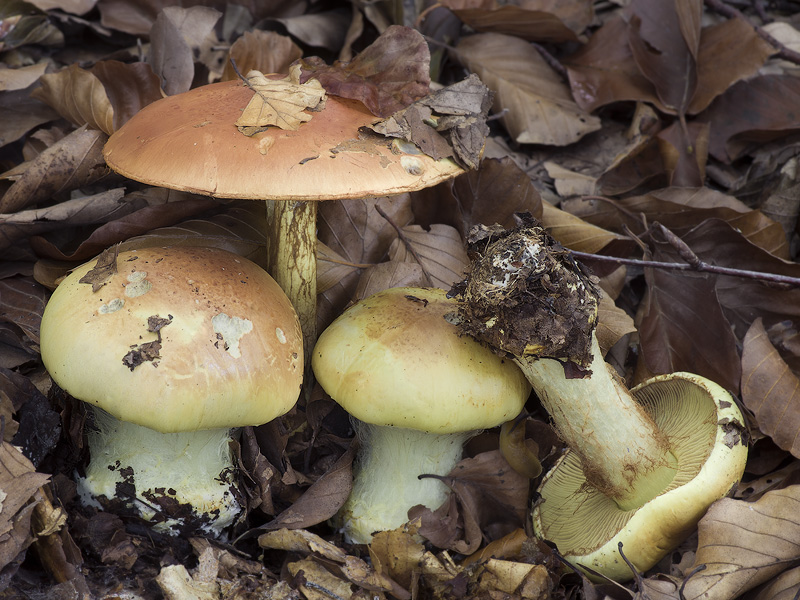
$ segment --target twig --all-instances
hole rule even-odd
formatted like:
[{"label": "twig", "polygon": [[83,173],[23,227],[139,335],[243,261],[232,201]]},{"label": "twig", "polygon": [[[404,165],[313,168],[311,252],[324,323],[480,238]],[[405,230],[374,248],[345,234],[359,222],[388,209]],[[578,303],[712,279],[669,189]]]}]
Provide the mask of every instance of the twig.
[{"label": "twig", "polygon": [[376,204],[375,207],[376,211],[394,228],[400,240],[404,243],[406,247],[418,264],[419,264],[429,286],[433,286],[433,282],[432,278],[426,269],[419,256],[413,246],[399,226],[387,215],[385,211]]},{"label": "twig", "polygon": [[567,69],[543,46],[541,44],[534,42],[530,42],[532,46],[536,49],[542,58],[563,80],[568,82],[569,80]]},{"label": "twig", "polygon": [[760,27],[751,23],[747,17],[737,9],[727,5],[721,0],[704,0],[705,5],[716,12],[729,18],[739,18],[751,25],[759,36],[777,49],[776,56],[800,65],[800,53],[788,48]]},{"label": "twig", "polygon": [[800,287],[800,278],[756,271],[739,269],[720,266],[707,263],[699,258],[695,264],[656,261],[601,255],[571,250],[570,253],[579,259],[661,269],[665,270],[702,272],[751,279],[792,287]]}]

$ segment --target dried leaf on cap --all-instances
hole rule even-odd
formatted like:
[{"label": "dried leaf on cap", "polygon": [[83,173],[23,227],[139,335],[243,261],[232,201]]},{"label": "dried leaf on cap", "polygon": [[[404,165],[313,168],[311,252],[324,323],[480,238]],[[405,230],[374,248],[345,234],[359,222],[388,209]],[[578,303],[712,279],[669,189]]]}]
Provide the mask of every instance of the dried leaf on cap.
[{"label": "dried leaf on cap", "polygon": [[305,109],[320,109],[325,97],[325,90],[317,80],[313,79],[301,84],[299,80],[300,71],[298,67],[293,67],[285,78],[273,80],[266,77],[258,71],[250,71],[247,82],[255,93],[240,117],[235,124],[242,133],[249,136],[264,130],[267,126],[276,126],[284,130],[297,130],[301,123],[309,121],[312,117]]}]

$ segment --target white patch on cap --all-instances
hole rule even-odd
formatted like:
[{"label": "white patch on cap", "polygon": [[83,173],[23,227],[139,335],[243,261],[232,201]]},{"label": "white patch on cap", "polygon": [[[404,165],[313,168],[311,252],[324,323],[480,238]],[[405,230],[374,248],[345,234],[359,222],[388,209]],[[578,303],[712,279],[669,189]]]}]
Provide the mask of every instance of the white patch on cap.
[{"label": "white patch on cap", "polygon": [[278,340],[281,344],[285,344],[287,341],[285,334],[281,328],[277,327],[276,328],[276,335]]},{"label": "white patch on cap", "polygon": [[416,157],[408,155],[403,155],[400,160],[401,165],[408,174],[415,176],[419,176],[423,174],[425,169],[421,160]]},{"label": "white patch on cap", "polygon": [[121,298],[116,298],[103,305],[98,309],[98,313],[103,314],[107,314],[115,312],[121,309],[124,305],[125,301]]},{"label": "white patch on cap", "polygon": [[128,283],[125,287],[125,295],[132,298],[144,295],[151,289],[152,285],[149,281],[146,280],[147,272],[143,271],[134,271],[127,277]]},{"label": "white patch on cap", "polygon": [[239,348],[239,342],[243,335],[253,330],[253,323],[249,320],[236,317],[231,317],[224,313],[221,313],[214,316],[211,320],[214,332],[221,336],[225,346],[225,350],[233,357],[238,359],[241,355]]}]

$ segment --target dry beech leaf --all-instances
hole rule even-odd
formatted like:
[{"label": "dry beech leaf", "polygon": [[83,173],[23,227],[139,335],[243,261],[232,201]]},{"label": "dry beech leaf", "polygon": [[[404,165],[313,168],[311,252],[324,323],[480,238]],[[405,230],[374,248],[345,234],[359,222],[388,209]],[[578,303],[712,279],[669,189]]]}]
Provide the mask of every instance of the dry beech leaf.
[{"label": "dry beech leaf", "polygon": [[36,158],[2,175],[6,178],[13,179],[14,183],[0,200],[0,213],[12,213],[52,198],[56,194],[72,191],[96,180],[105,174],[105,164],[102,154],[102,149],[107,137],[100,131],[80,127],[45,150]]},{"label": "dry beech leaf", "polygon": [[349,275],[358,271],[363,265],[351,263],[331,248],[322,242],[318,240],[316,249],[317,265],[317,293],[322,294],[334,286],[343,279]]},{"label": "dry beech leaf", "polygon": [[255,30],[246,32],[233,43],[229,51],[229,59],[226,63],[223,72],[222,81],[233,80],[238,78],[231,61],[234,61],[240,72],[248,73],[252,70],[256,70],[262,73],[287,73],[291,64],[302,57],[302,50],[293,42],[291,38],[271,31]]},{"label": "dry beech leaf", "polygon": [[[303,594],[307,600],[330,600],[330,598],[351,598],[352,590],[349,582],[334,575],[312,558],[305,558],[299,561],[288,563],[287,567],[292,577],[297,578],[297,587]],[[299,573],[303,576],[298,578]]]},{"label": "dry beech leaf", "polygon": [[598,305],[598,324],[596,330],[597,337],[601,348],[607,351],[612,348],[615,344],[627,334],[636,332],[636,329],[633,318],[626,312],[620,308],[605,294],[603,294]]},{"label": "dry beech leaf", "polygon": [[129,64],[114,60],[98,61],[90,71],[102,82],[113,111],[113,127],[118,129],[143,107],[161,98],[162,94],[159,77],[155,74],[146,62],[138,62]]},{"label": "dry beech leaf", "polygon": [[395,287],[424,287],[429,284],[421,266],[414,262],[406,262],[391,260],[367,267],[360,275],[357,288],[354,293],[353,301],[357,302],[380,291]]},{"label": "dry beech leaf", "polygon": [[800,455],[800,381],[780,356],[770,341],[760,316],[753,322],[744,339],[742,353],[742,379],[741,390],[743,403],[754,414],[761,432],[771,437],[777,446],[792,453],[796,457]]},{"label": "dry beech leaf", "polygon": [[[403,228],[403,232],[406,242],[396,238],[389,250],[390,260],[416,262],[418,257],[422,268],[431,279],[427,285],[449,290],[455,282],[462,280],[470,264],[463,240],[456,229],[447,225],[439,224],[433,224],[428,232],[418,225],[411,225]],[[406,243],[410,244],[410,249]]]},{"label": "dry beech leaf", "polygon": [[477,74],[486,85],[495,92],[494,108],[497,113],[509,109],[500,119],[509,134],[519,143],[533,143],[563,146],[575,142],[587,134],[600,128],[600,120],[581,109],[574,101],[569,88],[529,43],[516,37],[488,33],[474,35],[463,38],[454,51],[455,57],[467,68]]},{"label": "dry beech leaf", "polygon": [[430,79],[430,55],[427,42],[419,32],[409,27],[394,25],[387,28],[376,40],[347,63],[336,62],[332,67],[327,65],[319,57],[310,57],[298,63],[302,66],[301,82],[313,77],[317,78],[328,92],[334,95],[361,101],[374,115],[385,118],[428,94]]},{"label": "dry beech leaf", "polygon": [[541,221],[543,225],[553,237],[563,245],[573,250],[591,253],[597,253],[614,242],[621,250],[623,246],[632,247],[633,243],[627,236],[620,235],[593,225],[580,218],[559,209],[548,202],[542,202],[542,214]]},{"label": "dry beech leaf", "polygon": [[39,344],[39,327],[44,308],[48,295],[45,289],[28,276],[15,276],[0,278],[0,313],[2,320],[15,324],[32,342]]},{"label": "dry beech leaf", "polygon": [[273,520],[258,528],[268,530],[284,528],[289,529],[307,528],[325,521],[334,516],[349,497],[352,487],[352,464],[357,448],[353,443],[339,459],[296,500]]},{"label": "dry beech leaf", "polygon": [[49,475],[35,472],[34,466],[17,448],[6,442],[0,442],[0,529],[4,534],[0,540],[0,568],[4,568],[29,546],[33,540],[30,527],[31,513],[38,500],[33,499],[36,491],[49,480]]},{"label": "dry beech leaf", "polygon": [[726,600],[739,597],[746,591],[771,580],[800,558],[800,487],[796,485],[768,492],[754,503],[726,498],[715,502],[698,524],[699,538],[694,567],[706,564],[706,569],[688,577],[684,584],[682,597],[688,600]]},{"label": "dry beech leaf", "polygon": [[325,540],[319,536],[303,529],[288,529],[284,528],[264,533],[258,537],[258,543],[260,547],[308,554],[314,554],[336,563],[344,563],[346,558],[345,552],[332,543]]},{"label": "dry beech leaf", "polygon": [[301,123],[311,120],[312,116],[305,109],[313,109],[324,101],[325,90],[317,80],[310,80],[303,84],[299,83],[299,67],[293,67],[287,77],[280,79],[270,79],[256,71],[248,74],[248,85],[254,90],[254,95],[235,124],[245,135],[252,135],[269,126],[276,126],[285,130],[297,130]]},{"label": "dry beech leaf", "polygon": [[215,42],[214,27],[222,14],[214,8],[203,6],[192,6],[188,8],[177,6],[165,6],[158,15],[150,33],[150,49],[148,60],[154,71],[162,80],[165,92],[169,95],[185,92],[190,89],[195,73],[195,56],[194,52]]},{"label": "dry beech leaf", "polygon": [[79,127],[86,125],[93,129],[97,129],[109,135],[114,131],[113,110],[103,85],[95,75],[74,64],[70,66],[56,73],[43,75],[40,79],[41,87],[33,91],[30,96],[46,103],[55,109],[59,114]]}]

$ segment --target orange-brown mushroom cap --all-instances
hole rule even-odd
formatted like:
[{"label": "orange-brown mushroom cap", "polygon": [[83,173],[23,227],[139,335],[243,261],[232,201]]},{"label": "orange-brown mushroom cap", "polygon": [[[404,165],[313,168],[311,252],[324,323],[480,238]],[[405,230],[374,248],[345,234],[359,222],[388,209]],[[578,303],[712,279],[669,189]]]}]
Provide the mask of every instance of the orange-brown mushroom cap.
[{"label": "orange-brown mushroom cap", "polygon": [[234,124],[255,93],[241,81],[228,81],[204,86],[154,102],[137,113],[109,139],[104,151],[106,161],[111,168],[129,178],[148,184],[224,198],[288,200],[326,200],[390,195],[423,189],[462,173],[463,169],[449,159],[436,160],[420,152],[411,144],[401,143],[361,128],[380,121],[357,101],[327,95],[322,111],[308,113],[313,117],[293,132],[274,127],[248,138]]}]

